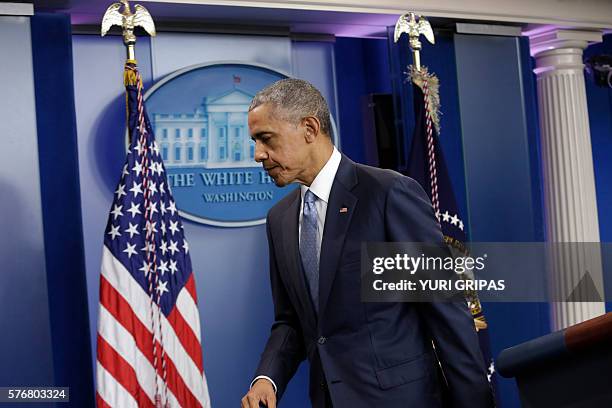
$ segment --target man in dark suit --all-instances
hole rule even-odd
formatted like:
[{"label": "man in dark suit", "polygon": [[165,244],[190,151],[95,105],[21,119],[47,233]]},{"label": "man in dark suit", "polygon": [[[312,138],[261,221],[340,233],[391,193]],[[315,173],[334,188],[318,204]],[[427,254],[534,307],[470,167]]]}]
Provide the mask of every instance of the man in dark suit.
[{"label": "man in dark suit", "polygon": [[307,358],[310,363],[310,397],[313,408],[361,408],[440,407],[443,384],[453,407],[490,407],[494,405],[480,351],[473,321],[465,302],[427,303],[367,303],[361,301],[360,268],[361,242],[417,242],[440,243],[444,240],[427,195],[415,181],[396,172],[357,164],[338,152],[331,141],[331,124],[328,106],[318,90],[304,80],[284,79],[271,85],[256,95],[249,109],[249,131],[256,144],[255,157],[279,187],[295,182],[301,185],[271,209],[267,219],[271,282],[274,305],[275,320],[250,389],[242,400],[242,408],[258,408],[261,404],[274,408],[300,363]]}]

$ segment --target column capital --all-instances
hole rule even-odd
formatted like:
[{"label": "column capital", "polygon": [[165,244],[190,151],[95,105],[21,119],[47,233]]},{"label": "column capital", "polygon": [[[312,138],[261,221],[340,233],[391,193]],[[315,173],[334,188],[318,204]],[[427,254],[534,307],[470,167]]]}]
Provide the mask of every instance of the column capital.
[{"label": "column capital", "polygon": [[600,30],[577,30],[565,28],[561,28],[554,26],[547,26],[525,32],[524,35],[528,36],[530,40],[530,48],[532,56],[537,57],[541,54],[549,51],[563,49],[575,49],[582,50],[586,48],[590,43],[601,42],[603,35]]},{"label": "column capital", "polygon": [[602,41],[603,35],[601,31],[597,30],[577,30],[564,28],[560,28],[555,26],[547,26],[523,33],[530,38],[530,47],[531,55],[536,58],[536,69],[533,70],[537,75],[560,70],[567,70],[582,71],[584,67],[583,62],[583,50],[591,43]]}]

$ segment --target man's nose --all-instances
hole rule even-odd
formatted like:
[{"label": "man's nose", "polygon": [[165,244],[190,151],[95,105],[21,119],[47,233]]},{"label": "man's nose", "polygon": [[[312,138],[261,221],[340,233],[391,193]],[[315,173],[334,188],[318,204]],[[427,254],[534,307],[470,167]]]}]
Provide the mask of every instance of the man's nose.
[{"label": "man's nose", "polygon": [[255,145],[255,153],[254,158],[256,162],[260,163],[267,159],[268,159],[268,154],[261,142],[256,142]]}]

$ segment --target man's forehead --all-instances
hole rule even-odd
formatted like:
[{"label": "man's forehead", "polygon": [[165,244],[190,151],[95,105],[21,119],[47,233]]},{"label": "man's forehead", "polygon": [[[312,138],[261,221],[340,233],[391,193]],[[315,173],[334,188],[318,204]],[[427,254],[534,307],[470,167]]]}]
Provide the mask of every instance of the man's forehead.
[{"label": "man's forehead", "polygon": [[267,118],[271,116],[273,116],[274,111],[276,110],[274,105],[270,103],[266,103],[259,105],[254,108],[250,111],[249,110],[249,115],[258,118]]},{"label": "man's forehead", "polygon": [[258,126],[267,125],[277,120],[278,118],[276,114],[274,106],[270,104],[262,104],[252,109],[248,114],[248,121],[250,126]]},{"label": "man's forehead", "polygon": [[257,135],[267,132],[271,129],[272,122],[271,117],[263,105],[260,105],[248,112],[248,124],[249,132],[252,137],[257,137]]}]

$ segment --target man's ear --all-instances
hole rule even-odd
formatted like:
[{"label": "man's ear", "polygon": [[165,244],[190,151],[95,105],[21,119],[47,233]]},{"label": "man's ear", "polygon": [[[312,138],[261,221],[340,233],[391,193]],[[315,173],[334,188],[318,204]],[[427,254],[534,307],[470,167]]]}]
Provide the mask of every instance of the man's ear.
[{"label": "man's ear", "polygon": [[302,119],[302,124],[305,130],[305,138],[308,143],[313,143],[320,134],[320,122],[316,117],[312,116],[308,116]]}]

